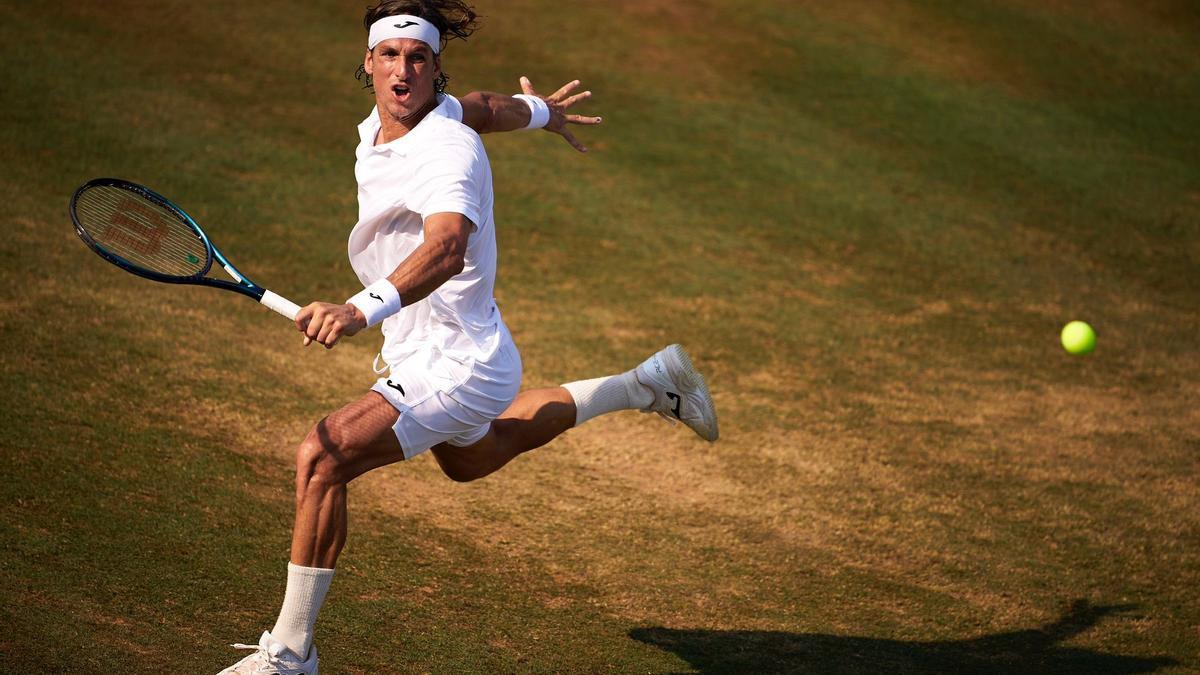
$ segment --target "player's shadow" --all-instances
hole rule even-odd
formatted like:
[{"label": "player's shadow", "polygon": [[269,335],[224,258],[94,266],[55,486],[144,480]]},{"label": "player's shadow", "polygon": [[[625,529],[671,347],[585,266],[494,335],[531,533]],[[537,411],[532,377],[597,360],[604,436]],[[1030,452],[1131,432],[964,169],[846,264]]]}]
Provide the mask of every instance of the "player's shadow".
[{"label": "player's shadow", "polygon": [[676,654],[701,673],[931,673],[1124,674],[1147,673],[1179,663],[1172,658],[1124,656],[1060,644],[1092,627],[1108,614],[1136,609],[1133,605],[1092,606],[1084,600],[1077,600],[1062,618],[1038,628],[983,636],[971,639],[939,641],[906,641],[865,637],[761,631],[680,630],[661,627],[631,629],[631,638]]}]

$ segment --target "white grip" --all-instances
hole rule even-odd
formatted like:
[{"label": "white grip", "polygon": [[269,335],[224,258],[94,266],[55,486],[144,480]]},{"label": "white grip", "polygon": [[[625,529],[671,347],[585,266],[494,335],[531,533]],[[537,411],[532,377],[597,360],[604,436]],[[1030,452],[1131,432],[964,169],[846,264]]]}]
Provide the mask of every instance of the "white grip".
[{"label": "white grip", "polygon": [[294,320],[300,309],[299,306],[287,299],[269,290],[265,290],[260,302],[265,306],[290,319]]}]

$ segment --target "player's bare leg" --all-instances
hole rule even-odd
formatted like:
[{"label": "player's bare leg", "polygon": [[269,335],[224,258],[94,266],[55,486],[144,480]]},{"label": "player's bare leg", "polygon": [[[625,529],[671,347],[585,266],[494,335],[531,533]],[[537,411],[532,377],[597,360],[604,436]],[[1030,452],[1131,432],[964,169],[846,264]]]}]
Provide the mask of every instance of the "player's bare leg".
[{"label": "player's bare leg", "polygon": [[544,445],[576,424],[576,404],[570,393],[561,386],[521,392],[509,407],[492,424],[486,435],[474,444],[462,447],[444,443],[434,446],[431,450],[443,472],[453,480],[465,482],[478,479],[496,471],[520,454]]},{"label": "player's bare leg", "polygon": [[222,673],[295,672],[312,672],[316,670],[317,654],[311,640],[316,618],[333,577],[335,563],[346,540],[347,522],[347,483],[367,471],[402,460],[404,454],[392,428],[398,417],[398,411],[376,392],[370,393],[330,415],[315,426],[297,449],[296,510],[286,592],[280,614],[272,630],[263,634],[258,645],[239,645],[258,651]]},{"label": "player's bare leg", "polygon": [[405,456],[393,430],[399,412],[378,393],[368,392],[365,396],[330,415],[313,428],[297,450],[296,509],[291,550],[291,562],[296,565],[326,568],[333,567],[346,539],[346,487],[349,482],[370,470],[403,460]]},{"label": "player's bare leg", "polygon": [[431,450],[445,474],[456,481],[476,480],[496,471],[520,454],[542,446],[567,430],[597,416],[614,411],[632,409],[657,413],[672,421],[682,421],[705,440],[714,441],[718,438],[717,416],[706,383],[681,346],[671,345],[650,357],[635,369],[621,374],[570,383],[562,386],[522,392],[505,412],[493,422],[487,434],[479,442],[461,448],[444,442]]}]

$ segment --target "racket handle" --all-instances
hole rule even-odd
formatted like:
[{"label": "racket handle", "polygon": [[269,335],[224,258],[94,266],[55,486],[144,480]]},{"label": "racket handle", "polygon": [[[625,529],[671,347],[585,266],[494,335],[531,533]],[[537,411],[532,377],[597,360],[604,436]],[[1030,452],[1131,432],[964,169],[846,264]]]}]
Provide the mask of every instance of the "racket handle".
[{"label": "racket handle", "polygon": [[294,320],[300,309],[299,306],[287,299],[269,290],[265,290],[260,301],[263,305],[288,318]]}]

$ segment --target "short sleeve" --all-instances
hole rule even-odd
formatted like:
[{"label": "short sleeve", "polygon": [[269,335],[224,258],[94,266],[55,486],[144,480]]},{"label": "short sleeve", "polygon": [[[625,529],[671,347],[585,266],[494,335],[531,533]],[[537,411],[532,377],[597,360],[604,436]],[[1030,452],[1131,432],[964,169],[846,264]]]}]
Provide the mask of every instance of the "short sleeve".
[{"label": "short sleeve", "polygon": [[414,175],[416,179],[409,197],[408,207],[424,219],[435,213],[454,212],[466,216],[476,227],[480,226],[485,177],[486,161],[481,145],[463,136],[455,136],[424,154],[423,160]]}]

